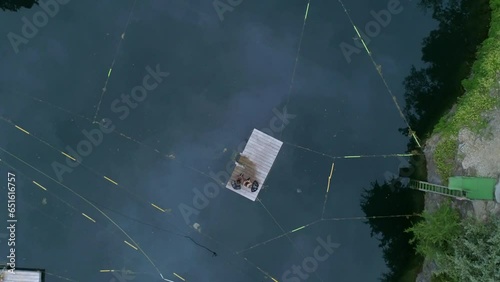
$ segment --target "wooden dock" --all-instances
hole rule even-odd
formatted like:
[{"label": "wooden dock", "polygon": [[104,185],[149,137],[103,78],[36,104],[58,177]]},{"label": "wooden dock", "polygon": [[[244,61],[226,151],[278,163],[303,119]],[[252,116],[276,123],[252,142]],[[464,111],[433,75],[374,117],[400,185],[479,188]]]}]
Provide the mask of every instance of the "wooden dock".
[{"label": "wooden dock", "polygon": [[34,270],[23,270],[15,269],[13,274],[7,270],[3,270],[3,280],[0,280],[0,281],[7,282],[43,282],[43,278],[42,271]]},{"label": "wooden dock", "polygon": [[[283,143],[276,139],[256,129],[254,129],[238,161],[229,181],[226,185],[227,188],[253,201],[255,201],[266,179],[277,156]],[[253,192],[248,188],[242,185],[240,190],[235,190],[231,184],[231,180],[235,180],[242,172],[246,177],[250,177],[251,181],[255,180],[259,183],[259,187],[257,191]]]}]

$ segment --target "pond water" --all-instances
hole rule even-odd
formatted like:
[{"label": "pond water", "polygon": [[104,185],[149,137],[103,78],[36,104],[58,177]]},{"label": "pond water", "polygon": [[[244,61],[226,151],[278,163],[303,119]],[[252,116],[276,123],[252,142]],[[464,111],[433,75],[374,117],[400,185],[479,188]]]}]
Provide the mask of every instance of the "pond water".
[{"label": "pond water", "polygon": [[[336,159],[326,205],[325,196],[333,156],[405,153],[408,138],[397,131],[406,126],[377,70],[358,38],[349,17],[366,37],[367,46],[394,96],[403,104],[403,82],[412,65],[421,66],[421,42],[437,23],[418,7],[416,1],[346,1],[347,14],[339,1],[311,0],[304,26],[307,1],[219,1],[234,4],[220,16],[211,1],[187,0],[67,1],[43,22],[39,6],[12,12],[2,12],[0,31],[4,36],[0,46],[0,113],[4,119],[0,124],[0,158],[15,169],[2,165],[2,176],[12,170],[17,176],[16,266],[46,268],[48,281],[67,281],[60,277],[81,281],[161,281],[160,274],[173,281],[181,281],[173,272],[189,281],[271,281],[270,277],[283,281],[344,281],[374,281],[387,270],[377,239],[370,236],[370,227],[361,220],[328,221],[320,218],[364,217],[359,203],[362,192],[375,180],[383,181],[388,173],[397,174],[405,158],[370,158]],[[204,202],[193,202],[201,192],[225,172],[235,153],[254,128],[268,130],[285,143],[259,196],[260,201],[252,202],[222,187],[216,196]],[[71,150],[86,152],[79,165],[57,177],[54,167],[68,167],[63,151],[71,155]],[[321,241],[332,241],[332,253],[321,250],[322,261],[314,254]],[[32,23],[34,15],[39,26],[36,32],[23,29],[23,18]],[[85,149],[82,140],[89,140],[83,132],[94,132],[95,144]],[[294,265],[304,265],[311,273],[294,274]],[[133,271],[125,275],[99,272],[107,269]],[[128,102],[122,95],[139,94],[139,102]],[[284,111],[289,115],[284,130],[280,131]],[[13,45],[11,32],[25,39]],[[113,127],[114,133],[102,133],[102,142],[96,134]],[[2,238],[1,253],[7,253],[6,241]],[[99,131],[96,122],[104,120],[106,126]],[[148,88],[145,94],[137,92],[137,86]],[[299,231],[282,235],[304,225],[309,225]],[[31,137],[17,129],[14,124],[28,131]]]}]

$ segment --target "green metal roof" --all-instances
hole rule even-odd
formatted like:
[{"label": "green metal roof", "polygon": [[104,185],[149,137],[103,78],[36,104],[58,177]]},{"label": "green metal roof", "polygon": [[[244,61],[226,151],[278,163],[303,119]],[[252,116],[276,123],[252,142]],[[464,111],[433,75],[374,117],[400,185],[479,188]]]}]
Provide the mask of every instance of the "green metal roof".
[{"label": "green metal roof", "polygon": [[494,194],[495,190],[495,186],[498,180],[494,178],[480,177],[468,177],[458,176],[456,177],[450,177],[448,183],[448,187],[451,189],[460,189],[466,192],[468,198],[474,200],[494,200],[495,198]]}]

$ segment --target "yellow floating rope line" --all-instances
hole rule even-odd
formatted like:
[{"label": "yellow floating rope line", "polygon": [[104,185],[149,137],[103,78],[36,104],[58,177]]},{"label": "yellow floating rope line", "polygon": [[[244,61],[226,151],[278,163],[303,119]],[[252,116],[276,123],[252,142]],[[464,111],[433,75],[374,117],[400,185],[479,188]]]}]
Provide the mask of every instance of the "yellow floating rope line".
[{"label": "yellow floating rope line", "polygon": [[[104,175],[85,165],[81,162],[77,160],[63,151],[57,148],[46,141],[31,133],[27,133],[27,134],[50,148],[55,151],[60,153],[69,159],[77,163],[83,167],[90,171],[96,175],[102,177],[109,182],[127,191],[130,195],[134,197],[139,201],[144,203],[148,205],[152,205],[156,209],[165,212],[165,209],[159,208],[159,206],[150,202],[134,193],[129,189],[123,186],[118,184],[117,182],[110,178]],[[0,120],[5,122],[26,133],[27,131],[21,127],[17,125],[12,121],[0,115]],[[44,186],[40,187],[36,182],[35,184],[44,190]]]},{"label": "yellow floating rope line", "polygon": [[384,154],[376,154],[356,155],[334,156],[302,146],[287,142],[282,142],[287,145],[295,147],[299,149],[305,150],[331,159],[333,160],[338,159],[346,159],[367,158],[379,158],[400,157],[408,157],[420,155],[422,154],[414,153],[406,153]]},{"label": "yellow floating rope line", "polygon": [[126,236],[136,247],[149,262],[156,270],[159,275],[166,281],[171,281],[164,278],[160,270],[152,260],[145,252],[125,230],[105,213],[105,212],[100,209],[89,200],[66,185],[53,178],[42,171],[13,154],[6,150],[2,147],[0,147],[0,151],[2,151],[12,157],[21,162],[25,165],[36,171],[42,175],[56,183],[79,198],[86,203],[96,210],[103,216]]},{"label": "yellow floating rope line", "polygon": [[53,276],[63,280],[74,282],[78,282],[79,281],[75,280],[65,277],[49,272],[44,271],[46,272],[44,273],[50,276]]},{"label": "yellow floating rope line", "polygon": [[[373,216],[348,217],[326,218],[316,220],[308,224],[302,226],[291,231],[285,233],[288,234],[302,230],[310,226],[323,221],[341,221],[356,220],[379,219],[397,218],[406,217],[406,218],[413,217],[419,217],[422,215],[416,214],[402,214],[400,215],[395,215]],[[276,240],[285,236],[285,234],[279,235],[259,243],[253,245],[247,248],[234,253],[239,254],[248,251],[257,247],[262,246],[272,241]]]},{"label": "yellow floating rope line", "polygon": [[93,122],[95,122],[97,118],[103,98],[105,93],[107,89],[107,85],[110,78],[111,73],[117,58],[119,50],[125,37],[126,36],[124,36],[130,23],[131,17],[137,0],[134,0],[134,1],[131,6],[130,9],[127,21],[123,31],[117,47],[110,67],[103,87],[102,90],[99,101],[97,105],[96,111],[94,115]]},{"label": "yellow floating rope line", "polygon": [[[305,13],[302,27],[298,46],[295,60],[291,78],[291,81],[289,85],[289,91],[288,89],[287,99],[285,104],[285,108],[287,107],[289,103],[292,90],[295,78],[296,71],[298,63],[299,56],[305,29],[306,24],[311,0],[309,0],[307,4]],[[281,128],[280,135],[279,139],[282,139],[282,135],[284,130],[285,122],[283,121]]]},{"label": "yellow floating rope line", "polygon": [[368,48],[363,38],[359,32],[344,4],[342,0],[338,0],[342,7],[345,13],[354,29],[363,45],[369,57],[378,73],[390,95],[401,117],[404,121],[409,129],[409,133],[415,141],[418,147],[421,148],[421,145],[415,132],[411,128],[399,105],[396,98],[393,94],[384,77],[381,70],[373,58],[372,54]]},{"label": "yellow floating rope line", "polygon": [[269,239],[259,243],[253,245],[245,249],[235,252],[235,254],[240,254],[244,252],[246,252],[257,247],[264,245],[272,241],[276,240],[285,236],[292,233],[297,232],[306,228],[321,221],[320,219],[319,219],[312,222],[302,226],[290,231],[286,232],[285,232],[282,234]]},{"label": "yellow floating rope line", "polygon": [[328,178],[328,182],[326,192],[324,198],[324,202],[322,212],[322,217],[323,217],[325,210],[328,197],[329,189],[330,189],[331,179],[334,169],[334,164],[332,161],[332,164],[330,174]]},{"label": "yellow floating rope line", "polygon": [[[258,201],[266,211],[269,215],[271,218],[279,228],[295,250],[298,254],[304,257],[304,255],[293,242],[288,235],[290,233],[286,232],[285,231],[283,227],[282,227],[276,219],[267,208],[261,200],[257,198]],[[317,275],[319,274],[314,273],[314,274],[318,280],[322,281],[322,279]],[[301,229],[303,228],[298,228]]]}]

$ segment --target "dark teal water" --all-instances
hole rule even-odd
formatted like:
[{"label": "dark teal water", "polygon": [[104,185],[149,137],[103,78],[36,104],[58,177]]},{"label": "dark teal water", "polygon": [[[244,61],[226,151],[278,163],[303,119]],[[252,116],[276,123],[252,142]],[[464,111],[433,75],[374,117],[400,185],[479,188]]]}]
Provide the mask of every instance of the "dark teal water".
[{"label": "dark teal water", "polygon": [[[77,281],[123,281],[109,273],[99,273],[100,269],[128,269],[137,273],[133,281],[161,281],[158,271],[171,280],[178,281],[173,271],[190,281],[267,281],[262,270],[282,282],[284,273],[313,255],[319,237],[341,245],[310,276],[308,281],[374,281],[387,270],[377,238],[371,238],[369,226],[358,220],[321,222],[238,255],[234,253],[275,237],[321,218],[331,159],[290,145],[296,144],[331,156],[404,153],[408,139],[397,131],[405,125],[380,77],[363,48],[347,62],[339,46],[343,42],[354,45],[355,32],[340,4],[335,1],[311,1],[292,90],[288,97],[307,1],[244,1],[220,20],[210,1],[145,0],[136,2],[124,39],[117,50],[133,1],[70,1],[15,53],[7,36],[10,31],[21,35],[22,17],[32,18],[41,7],[2,13],[0,31],[2,35],[0,70],[1,115],[57,148],[75,147],[85,137],[80,131],[96,128],[91,122],[37,101],[32,96],[92,120],[111,64],[116,59],[101,104],[98,120],[109,117],[116,129],[148,146],[142,146],[117,134],[104,135],[103,142],[73,172],[64,174],[62,183],[98,206],[141,247],[157,268],[142,254],[123,243],[131,240],[96,209],[47,177],[57,178],[51,165],[55,161],[64,163],[64,156],[36,139],[24,134],[5,121],[0,121],[0,147],[17,157],[1,152],[0,158],[15,167],[18,175],[17,267],[37,267]],[[186,221],[178,205],[193,205],[194,190],[214,181],[205,174],[222,172],[240,143],[248,137],[252,129],[269,128],[275,109],[282,110],[285,105],[294,116],[279,138],[285,142],[258,202],[251,202],[224,188],[201,210]],[[395,96],[402,102],[404,89],[402,83],[412,64],[420,65],[422,39],[436,26],[429,15],[424,15],[414,2],[401,1],[402,10],[367,44]],[[397,173],[402,160],[395,158],[336,159],[324,218],[365,216],[359,205],[362,192],[374,180],[383,181],[388,173]],[[171,73],[123,120],[111,108],[113,101],[143,82],[147,65]],[[369,11],[387,9],[387,2],[352,1],[345,4],[354,23],[362,29],[374,18]],[[217,257],[183,237],[163,230],[191,235],[196,242],[218,252]],[[144,199],[171,210],[170,214],[161,213],[137,198]],[[149,147],[175,156],[174,160],[164,158]],[[189,227],[196,222],[200,224],[203,236]],[[104,174],[119,183],[120,188],[103,179]],[[66,281],[49,274],[47,281]],[[33,184],[33,180],[47,187],[45,192]],[[2,239],[1,253],[6,253],[6,241]],[[81,213],[91,216],[97,223],[87,220]],[[131,217],[154,226],[132,221]]]}]

